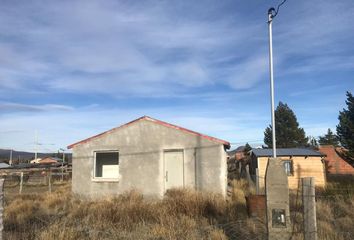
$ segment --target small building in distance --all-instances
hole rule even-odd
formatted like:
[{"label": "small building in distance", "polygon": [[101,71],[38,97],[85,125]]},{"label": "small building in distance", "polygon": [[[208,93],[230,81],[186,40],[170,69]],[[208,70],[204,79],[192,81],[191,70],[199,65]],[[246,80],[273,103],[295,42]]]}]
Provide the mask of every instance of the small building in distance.
[{"label": "small building in distance", "polygon": [[62,159],[55,157],[45,157],[43,158],[38,158],[30,161],[31,164],[47,164],[45,165],[54,164],[61,163],[62,161]]},{"label": "small building in distance", "polygon": [[0,169],[5,169],[10,168],[12,167],[8,164],[4,162],[0,162]]},{"label": "small building in distance", "polygon": [[149,117],[144,116],[126,124],[68,146],[72,151],[72,191],[76,194],[90,198],[94,198],[120,194],[133,189],[140,191],[145,196],[162,197],[170,188],[181,188],[185,187],[203,191],[218,193],[226,197],[227,185],[227,156],[226,151],[230,146],[229,142],[209,136]]},{"label": "small building in distance", "polygon": [[324,162],[325,160],[327,174],[332,175],[354,175],[354,167],[348,163],[344,157],[345,151],[345,149],[341,147],[335,147],[331,145],[323,145],[319,147],[319,151],[325,155]]},{"label": "small building in distance", "polygon": [[31,162],[29,163],[33,164],[37,164],[43,159],[41,158],[37,158],[29,161]]},{"label": "small building in distance", "polygon": [[[325,167],[323,159],[325,154],[309,149],[295,148],[284,148],[282,149],[277,149],[277,157],[283,161],[284,169],[288,175],[288,179],[289,189],[297,189],[300,184],[300,179],[303,177],[315,177],[315,183],[317,187],[324,187],[326,182],[325,171]],[[265,175],[268,161],[272,156],[272,149],[252,149],[251,158],[249,169],[251,177],[254,181],[258,181],[261,191],[264,191],[265,183]],[[256,175],[256,169],[258,168],[259,175],[257,179]]]},{"label": "small building in distance", "polygon": [[62,161],[62,159],[55,157],[46,157],[42,159],[37,163],[42,164],[54,164],[61,163]]},{"label": "small building in distance", "polygon": [[248,163],[248,153],[245,152],[246,146],[240,146],[235,149],[230,151],[228,151],[228,162],[227,160],[228,168],[228,179],[230,180],[242,178],[247,178],[248,176],[248,172],[246,168]]},{"label": "small building in distance", "polygon": [[245,146],[241,146],[237,147],[237,148],[233,150],[228,152],[229,158],[238,161],[244,158],[245,156],[244,149],[245,151]]}]

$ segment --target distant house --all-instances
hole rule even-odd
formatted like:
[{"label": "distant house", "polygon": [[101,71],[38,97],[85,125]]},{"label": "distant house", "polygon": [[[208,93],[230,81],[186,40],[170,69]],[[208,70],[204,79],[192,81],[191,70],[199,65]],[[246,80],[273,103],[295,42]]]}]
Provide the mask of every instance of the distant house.
[{"label": "distant house", "polygon": [[54,157],[46,157],[42,159],[37,163],[42,164],[54,164],[58,163],[62,161],[60,158]]},{"label": "distant house", "polygon": [[226,151],[230,146],[229,142],[205,135],[149,117],[144,116],[121,126],[68,146],[73,151],[72,170],[72,189],[74,193],[89,197],[99,197],[118,194],[134,189],[140,191],[146,196],[163,196],[166,191],[172,188],[186,187],[204,191],[219,193],[225,196],[227,187]]},{"label": "distant house", "polygon": [[12,168],[11,167],[9,164],[2,162],[0,164],[0,169]]},{"label": "distant house", "polygon": [[245,156],[244,149],[245,151],[245,146],[241,146],[237,147],[237,148],[233,150],[228,152],[228,154],[230,158],[231,159],[240,160],[244,158]]},{"label": "distant house", "polygon": [[[283,162],[284,166],[284,170],[288,176],[288,183],[290,189],[297,189],[299,185],[300,178],[305,177],[315,177],[315,182],[316,186],[321,187],[325,186],[325,166],[323,160],[324,154],[313,150],[308,149],[294,148],[284,148],[282,149],[277,149],[277,157],[281,158]],[[259,174],[258,181],[260,189],[264,189],[265,181],[264,182],[268,160],[272,155],[272,149],[252,149],[251,160],[249,168],[250,173],[255,182],[257,180],[255,176],[257,167]]]},{"label": "distant house", "polygon": [[32,160],[29,162],[32,164],[37,164],[43,159],[41,158],[37,158]]},{"label": "distant house", "polygon": [[228,176],[229,180],[237,179],[242,178],[246,178],[247,176],[247,172],[246,168],[247,162],[245,158],[246,157],[245,152],[245,146],[240,146],[235,149],[230,151],[228,151]]},{"label": "distant house", "polygon": [[344,149],[340,147],[335,147],[331,145],[324,145],[326,146],[321,146],[319,147],[319,151],[325,155],[327,156],[324,159],[326,163],[326,168],[327,174],[336,175],[354,175],[354,167],[347,162],[343,157]]}]

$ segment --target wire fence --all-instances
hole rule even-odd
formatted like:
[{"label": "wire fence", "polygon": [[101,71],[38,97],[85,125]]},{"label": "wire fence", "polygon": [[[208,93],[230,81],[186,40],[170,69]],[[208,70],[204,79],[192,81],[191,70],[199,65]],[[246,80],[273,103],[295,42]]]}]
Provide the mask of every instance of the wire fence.
[{"label": "wire fence", "polygon": [[[318,239],[332,239],[345,240],[354,239],[354,212],[354,186],[343,186],[337,187],[329,186],[325,188],[319,188],[315,189],[314,185],[300,185],[296,192],[292,192],[290,195],[290,207],[292,230],[292,239],[316,239],[311,235],[316,235]],[[308,201],[308,198],[313,198],[313,210],[309,209],[304,201]],[[313,193],[307,193],[303,190],[306,188],[313,188]],[[312,216],[314,217],[314,221],[309,221],[305,219]],[[309,233],[309,237],[305,235]]]},{"label": "wire fence", "polygon": [[53,168],[48,166],[47,168],[37,169],[21,169],[2,171],[0,177],[4,179],[4,191],[5,199],[9,198],[18,194],[39,193],[50,192],[55,190],[59,186],[63,183],[71,180],[71,176],[72,172],[71,167],[57,167]]},{"label": "wire fence", "polygon": [[[283,235],[279,233],[279,239],[326,239],[345,240],[354,239],[354,178],[348,177],[352,180],[342,182],[337,179],[328,181],[326,188],[318,187],[314,185],[301,185],[302,179],[299,179],[299,187],[295,190],[290,190],[289,199],[290,216],[289,220],[291,226],[289,232]],[[223,226],[229,239],[278,239],[277,237],[268,238],[267,230],[266,203],[266,197],[263,191],[258,191],[257,197],[253,197],[256,205],[250,213],[249,211],[250,218],[244,221],[235,223],[231,222]],[[312,189],[314,192],[306,192],[305,188]],[[312,222],[307,219],[312,216],[314,217]],[[252,224],[254,226],[250,228],[245,226]],[[257,188],[254,183],[253,188]],[[307,202],[313,200],[310,204]],[[253,205],[249,203],[246,205]]]}]

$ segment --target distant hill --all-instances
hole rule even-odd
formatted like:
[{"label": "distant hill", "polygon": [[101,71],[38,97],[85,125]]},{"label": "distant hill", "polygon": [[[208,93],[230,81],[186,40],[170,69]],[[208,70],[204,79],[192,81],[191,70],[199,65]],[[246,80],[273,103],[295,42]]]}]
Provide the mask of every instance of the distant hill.
[{"label": "distant hill", "polygon": [[[12,152],[12,159],[15,160],[20,160],[21,162],[25,162],[34,159],[35,152],[15,151],[14,149]],[[7,162],[9,161],[10,157],[10,150],[8,149],[0,149],[0,162],[6,161]],[[56,152],[54,153],[39,153],[37,154],[38,158],[42,158],[52,156],[56,156],[57,153]],[[65,157],[67,161],[69,160],[70,162],[71,158],[71,153],[65,153]]]}]

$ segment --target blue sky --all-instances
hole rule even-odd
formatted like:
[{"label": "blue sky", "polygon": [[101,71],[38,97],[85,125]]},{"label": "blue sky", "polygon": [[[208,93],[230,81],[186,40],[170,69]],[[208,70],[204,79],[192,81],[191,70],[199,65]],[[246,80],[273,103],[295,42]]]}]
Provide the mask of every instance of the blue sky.
[{"label": "blue sky", "polygon": [[[0,147],[24,150],[33,150],[34,133],[37,129],[42,151],[51,151],[145,115],[153,117],[232,142],[236,146],[248,142],[257,145],[263,143],[263,132],[270,121],[269,108],[268,48],[267,9],[281,1],[254,0],[250,1],[112,1],[4,1],[0,5]],[[324,134],[327,128],[336,129],[338,113],[345,105],[345,91],[354,91],[354,46],[353,42],[354,2],[350,0],[337,1],[323,0],[287,0],[273,24],[276,102],[285,101],[294,111],[307,135],[316,136]]]}]

